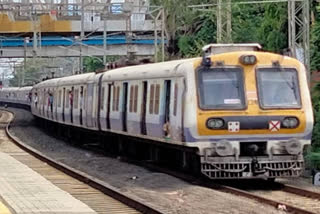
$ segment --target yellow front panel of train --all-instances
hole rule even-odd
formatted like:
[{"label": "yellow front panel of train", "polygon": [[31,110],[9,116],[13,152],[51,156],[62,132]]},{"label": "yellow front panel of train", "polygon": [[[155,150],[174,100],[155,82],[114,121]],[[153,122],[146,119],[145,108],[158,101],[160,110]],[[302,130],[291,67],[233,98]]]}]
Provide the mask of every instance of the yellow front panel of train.
[{"label": "yellow front panel of train", "polygon": [[[297,70],[298,81],[301,81],[301,77],[299,68],[301,67],[297,60],[279,55],[261,52],[234,52],[232,53],[220,54],[210,57],[213,63],[212,67],[221,64],[226,67],[239,67],[243,70],[244,94],[245,105],[243,109],[216,109],[214,110],[201,108],[199,98],[200,94],[197,92],[198,100],[198,108],[197,112],[198,126],[198,131],[199,135],[240,135],[261,134],[265,135],[272,134],[285,134],[304,133],[306,126],[306,117],[303,106],[304,95],[299,88],[301,84],[297,85],[298,89],[300,92],[301,108],[273,109],[263,109],[260,104],[257,86],[257,80],[256,69],[266,67],[271,68],[276,61],[282,68],[292,68]],[[224,124],[224,129],[212,129],[208,128],[207,123],[209,118],[227,118],[228,124]],[[298,119],[299,125],[295,128],[284,128],[280,126],[282,120],[287,117],[294,117]],[[240,57],[247,54],[256,56],[257,62],[253,65],[243,65],[239,60]],[[198,72],[197,68],[200,66],[201,61],[195,62],[195,72]],[[243,126],[248,126],[243,129],[241,127]],[[224,93],[222,88],[220,93]],[[255,123],[257,123],[257,127],[255,127]],[[198,85],[198,80],[195,81]]]}]

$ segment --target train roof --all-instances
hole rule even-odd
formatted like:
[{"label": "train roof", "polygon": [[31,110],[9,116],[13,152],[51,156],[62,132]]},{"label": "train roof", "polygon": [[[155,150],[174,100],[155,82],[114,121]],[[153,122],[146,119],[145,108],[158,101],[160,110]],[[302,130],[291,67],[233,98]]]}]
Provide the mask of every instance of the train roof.
[{"label": "train roof", "polygon": [[[34,86],[37,88],[41,88],[74,85],[84,84],[92,82],[97,82],[103,74],[102,80],[103,82],[118,80],[134,80],[145,79],[162,78],[180,76],[191,70],[188,69],[181,69],[175,70],[180,65],[189,65],[193,66],[195,64],[201,63],[202,58],[198,57],[199,58],[193,58],[178,60],[164,62],[139,65],[124,67],[108,70],[98,74],[94,73],[88,73],[53,79],[42,82]],[[258,56],[262,54],[266,56],[270,62],[270,57],[281,61],[286,60],[291,60],[295,61],[295,64],[300,63],[299,61],[290,57],[285,56],[277,54],[265,52],[247,51],[231,51],[231,52],[209,55],[216,59],[223,58],[221,57],[232,59],[233,64],[239,64],[239,57],[244,54],[254,54]],[[260,60],[268,60],[261,57]]]},{"label": "train roof", "polygon": [[5,92],[8,91],[6,92],[17,91],[30,91],[32,88],[32,86],[27,86],[25,87],[10,87],[6,88],[6,87],[1,89],[1,91]]},{"label": "train roof", "polygon": [[44,81],[34,86],[36,88],[50,87],[54,87],[62,85],[69,85],[86,83],[87,81],[95,76],[95,73],[86,73],[84,74],[74,75],[66,77],[52,79]]},{"label": "train roof", "polygon": [[62,78],[61,77],[58,83],[58,86],[63,85],[70,85],[87,83],[89,80],[93,80],[95,76],[95,73],[93,72],[89,73],[87,73],[83,74],[75,75]]},{"label": "train roof", "polygon": [[159,78],[167,76],[169,72],[171,77],[179,74],[174,72],[175,68],[179,65],[188,62],[192,62],[196,59],[201,59],[199,58],[191,58],[189,59],[177,60],[165,62],[157,63],[146,64],[133,66],[119,68],[103,72],[103,81],[107,81],[112,78],[112,80],[131,79],[150,78]]}]

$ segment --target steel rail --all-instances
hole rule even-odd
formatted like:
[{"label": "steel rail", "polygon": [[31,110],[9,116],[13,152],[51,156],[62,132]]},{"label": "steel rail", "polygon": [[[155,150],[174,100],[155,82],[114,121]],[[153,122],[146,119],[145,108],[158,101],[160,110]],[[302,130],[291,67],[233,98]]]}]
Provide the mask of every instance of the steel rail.
[{"label": "steel rail", "polygon": [[320,200],[320,193],[311,191],[304,189],[299,188],[291,185],[283,184],[282,184],[283,186],[281,190],[286,192],[294,194],[305,197],[315,199]]},{"label": "steel rail", "polygon": [[[147,163],[139,163],[143,166],[151,170],[158,171],[162,173],[168,174],[190,183],[204,187],[213,189],[219,191],[252,199],[261,203],[273,206],[274,208],[279,209],[280,206],[284,206],[286,211],[291,213],[300,214],[317,214],[314,212],[308,211],[292,205],[285,203],[266,198],[244,190],[226,185],[215,183],[211,180],[200,178],[187,174],[182,173],[165,168],[157,166]],[[302,196],[307,197],[311,196],[314,198],[320,197],[320,193],[317,193],[286,185],[282,184],[284,188],[280,190],[296,194]],[[139,164],[135,161],[128,160],[128,162],[131,162]],[[303,192],[303,194],[300,194],[299,191]]]},{"label": "steel rail", "polygon": [[[144,202],[139,201],[123,194],[110,185],[104,182],[85,173],[75,169],[60,162],[52,159],[45,155],[22,142],[17,138],[12,135],[9,131],[11,121],[7,123],[5,130],[8,137],[19,147],[30,154],[53,167],[67,174],[72,177],[77,179],[81,181],[111,197],[143,213],[152,214],[164,214],[161,211]],[[6,111],[13,114],[12,121],[15,115],[12,111],[0,109],[3,111]]]},{"label": "steel rail", "polygon": [[[134,160],[128,159],[125,157],[121,159],[127,162],[136,164],[144,167],[150,170],[168,174],[192,184],[197,185],[208,188],[227,193],[244,197],[257,201],[257,202],[270,205],[277,209],[281,206],[284,206],[286,211],[291,213],[300,214],[316,214],[316,213],[296,207],[292,205],[285,203],[266,198],[244,190],[237,188],[212,182],[212,180],[201,178],[191,175],[172,170],[152,164],[141,161]],[[112,187],[107,184],[92,177],[69,167],[61,163],[57,163],[57,162],[41,154],[37,151],[21,142],[10,134],[9,130],[10,122],[6,128],[6,132],[11,139],[20,147],[25,150],[33,154],[38,158],[42,160],[64,172],[88,184],[93,187],[98,189],[108,195],[136,209],[141,212],[146,213],[162,213],[159,211],[149,207],[144,204],[134,204],[137,202],[132,202],[128,203],[127,200],[129,200],[127,196],[124,196]],[[281,186],[280,190],[290,193],[309,198],[320,199],[320,193],[318,193],[279,183],[274,184],[280,184]],[[106,185],[109,188],[104,189]],[[115,197],[113,196],[115,193]]]}]

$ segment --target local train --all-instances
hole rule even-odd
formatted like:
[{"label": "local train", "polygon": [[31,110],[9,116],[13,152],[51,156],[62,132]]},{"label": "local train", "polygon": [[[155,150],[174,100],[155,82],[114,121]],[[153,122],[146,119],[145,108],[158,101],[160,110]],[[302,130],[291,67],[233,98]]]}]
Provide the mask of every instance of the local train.
[{"label": "local train", "polygon": [[[305,66],[296,59],[286,56],[261,51],[258,44],[232,45],[209,45],[204,48],[205,53],[203,57],[112,69],[99,73],[89,73],[44,81],[31,87],[19,88],[3,88],[0,92],[0,102],[5,103],[17,103],[29,105],[34,116],[60,124],[81,129],[89,129],[96,132],[111,133],[121,136],[129,136],[151,142],[156,143],[157,147],[170,146],[178,152],[183,165],[189,165],[191,161],[200,161],[196,164],[203,174],[211,179],[274,178],[299,176],[304,168],[303,150],[310,145],[313,125],[313,114]],[[187,158],[190,151],[198,158]]]}]

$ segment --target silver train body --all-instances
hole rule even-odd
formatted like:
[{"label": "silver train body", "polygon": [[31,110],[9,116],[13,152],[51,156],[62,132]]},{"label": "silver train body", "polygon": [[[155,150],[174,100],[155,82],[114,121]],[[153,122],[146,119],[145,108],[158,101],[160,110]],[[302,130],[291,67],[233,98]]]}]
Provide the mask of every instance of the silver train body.
[{"label": "silver train body", "polygon": [[[263,177],[268,178],[299,176],[303,168],[303,159],[302,152],[304,147],[310,145],[313,122],[312,109],[304,66],[296,60],[291,58],[269,53],[249,51],[239,51],[218,54],[210,56],[211,65],[203,65],[201,58],[182,60],[120,68],[103,72],[98,74],[90,73],[44,81],[32,87],[3,89],[0,92],[0,102],[20,102],[30,105],[32,114],[40,118],[62,124],[103,132],[111,132],[150,140],[165,144],[196,148],[197,154],[200,158],[201,172],[212,179],[249,178]],[[293,94],[298,94],[293,106],[283,106],[267,108],[263,107],[264,98],[260,96],[264,89],[258,85],[261,71],[261,80],[266,87],[271,87],[273,83],[268,77],[273,71],[288,75],[293,79],[291,83],[282,82],[274,83],[285,87],[289,86],[296,87]],[[212,91],[203,96],[200,91],[203,84],[223,84],[218,86],[219,94],[228,93],[224,87],[229,84],[234,85],[234,79],[238,75],[219,75],[228,71],[237,73],[239,68],[239,78],[240,88],[234,89],[242,91],[244,96],[225,98],[221,108],[213,108],[204,106],[203,98],[216,93],[211,85]],[[257,61],[247,64],[241,60],[247,56],[254,56]],[[201,76],[201,72],[209,72],[207,78],[217,74],[213,79],[207,80]],[[25,99],[30,91],[32,95],[32,101]]]}]

